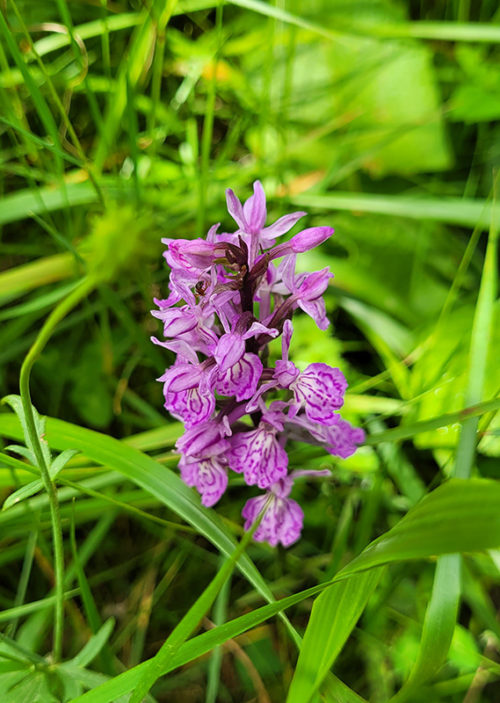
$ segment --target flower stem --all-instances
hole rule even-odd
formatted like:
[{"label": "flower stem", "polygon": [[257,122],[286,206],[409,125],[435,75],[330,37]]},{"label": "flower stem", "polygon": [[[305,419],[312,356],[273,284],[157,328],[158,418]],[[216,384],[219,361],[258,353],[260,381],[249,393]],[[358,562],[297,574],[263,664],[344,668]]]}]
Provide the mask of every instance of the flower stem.
[{"label": "flower stem", "polygon": [[56,603],[55,608],[53,649],[54,661],[60,661],[62,650],[64,594],[64,563],[63,540],[59,508],[56,489],[50,477],[49,469],[44,457],[40,438],[37,433],[31,400],[29,385],[31,371],[35,362],[40,355],[57,325],[81,300],[87,296],[96,284],[96,279],[87,276],[50,314],[24,360],[20,371],[20,393],[28,434],[31,441],[43,484],[48,496],[52,527],[54,562]]}]

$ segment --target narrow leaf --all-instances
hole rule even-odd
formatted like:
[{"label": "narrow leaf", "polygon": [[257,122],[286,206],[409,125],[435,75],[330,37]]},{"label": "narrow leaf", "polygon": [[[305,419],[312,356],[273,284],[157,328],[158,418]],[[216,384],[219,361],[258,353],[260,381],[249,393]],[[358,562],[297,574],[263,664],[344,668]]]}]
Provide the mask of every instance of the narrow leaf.
[{"label": "narrow leaf", "polygon": [[[332,580],[262,607],[200,635],[184,643],[167,663],[162,671],[162,675],[210,651],[215,647],[258,625],[277,613],[321,592],[339,581],[346,580],[360,572],[388,562],[430,557],[440,553],[451,553],[489,549],[493,543],[500,547],[500,485],[495,481],[476,479],[468,481],[454,480],[442,486],[425,498],[403,518],[397,526],[369,545],[362,554],[340,571]],[[110,703],[120,696],[135,688],[148,664],[144,662],[92,691],[88,692],[71,703]],[[398,529],[402,523],[410,523],[403,529]],[[459,524],[465,525],[466,529],[458,529]]]},{"label": "narrow leaf", "polygon": [[96,657],[107,642],[111,634],[115,624],[114,618],[109,618],[102,626],[96,634],[92,636],[82,649],[70,662],[76,666],[83,668],[85,667]]},{"label": "narrow leaf", "polygon": [[319,687],[352,631],[380,577],[380,568],[358,574],[346,581],[342,581],[330,587],[316,599],[302,645],[294,676],[288,694],[287,703],[307,703]]},{"label": "narrow leaf", "polygon": [[[43,484],[41,480],[37,480],[27,484],[14,492],[3,502],[2,510],[5,510],[36,494],[38,492],[43,489]],[[63,451],[53,462],[49,470],[51,478],[54,479],[70,459],[78,453],[78,450],[71,449]]]}]

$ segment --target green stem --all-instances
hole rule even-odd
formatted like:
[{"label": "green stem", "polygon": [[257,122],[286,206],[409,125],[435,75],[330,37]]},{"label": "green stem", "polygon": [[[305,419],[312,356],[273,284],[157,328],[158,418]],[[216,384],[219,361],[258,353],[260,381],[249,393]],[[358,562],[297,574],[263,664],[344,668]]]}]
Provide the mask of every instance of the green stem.
[{"label": "green stem", "polygon": [[54,661],[60,661],[62,650],[64,595],[64,560],[62,530],[56,488],[50,477],[49,468],[46,463],[42,450],[41,439],[37,434],[30,393],[29,385],[31,371],[35,362],[39,357],[57,325],[96,285],[95,279],[87,276],[76,289],[55,308],[47,319],[34,343],[23,361],[20,374],[20,392],[28,434],[31,441],[43,484],[48,496],[52,527],[54,559],[55,585],[55,611],[53,653]]}]

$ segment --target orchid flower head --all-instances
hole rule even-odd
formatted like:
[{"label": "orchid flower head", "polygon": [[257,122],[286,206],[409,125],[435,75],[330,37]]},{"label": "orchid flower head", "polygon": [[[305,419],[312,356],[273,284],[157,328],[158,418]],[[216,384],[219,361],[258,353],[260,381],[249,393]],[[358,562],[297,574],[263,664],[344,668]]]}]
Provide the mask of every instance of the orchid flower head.
[{"label": "orchid flower head", "polygon": [[[291,496],[296,478],[324,478],[330,472],[290,466],[290,441],[321,445],[327,453],[340,458],[351,456],[364,439],[364,432],[340,417],[348,384],[341,370],[319,361],[299,368],[290,353],[294,314],[307,313],[323,331],[329,324],[324,298],[332,276],[328,268],[306,274],[296,272],[297,256],[326,243],[334,231],[330,226],[308,227],[291,236],[287,234],[306,213],[292,212],[267,225],[268,205],[261,181],[255,180],[251,196],[242,203],[231,189],[226,190],[227,211],[237,226],[234,231],[219,232],[220,224],[212,225],[205,238],[164,238],[166,262],[170,269],[167,298],[154,298],[157,308],[151,314],[162,323],[162,338],[153,335],[152,342],[176,357],[157,380],[163,384],[164,408],[185,426],[183,435],[176,441],[181,479],[197,491],[203,507],[210,508],[231,492],[231,484],[238,481],[260,490],[261,494],[248,499],[242,513],[247,531],[259,520],[253,539],[288,548],[300,538],[304,520],[302,508]],[[273,361],[269,343],[281,335],[281,357]]]}]

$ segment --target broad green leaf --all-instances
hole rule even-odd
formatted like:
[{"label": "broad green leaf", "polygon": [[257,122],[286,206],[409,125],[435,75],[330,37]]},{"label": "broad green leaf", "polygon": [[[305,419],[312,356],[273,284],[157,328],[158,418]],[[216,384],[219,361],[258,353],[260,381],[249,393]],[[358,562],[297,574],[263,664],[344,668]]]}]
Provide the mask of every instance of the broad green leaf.
[{"label": "broad green leaf", "polygon": [[460,596],[460,578],[461,560],[458,554],[441,555],[437,563],[431,598],[426,612],[418,656],[409,678],[399,692],[391,699],[392,703],[401,703],[419,687],[434,675],[445,662],[452,639],[455,628]]},{"label": "broad green leaf", "polygon": [[330,45],[330,65],[337,88],[334,92],[334,114],[347,110],[358,116],[356,122],[358,129],[351,134],[342,134],[339,149],[349,150],[349,158],[358,158],[363,168],[378,175],[389,173],[414,173],[445,170],[451,165],[452,158],[445,132],[430,50],[419,43],[382,40],[358,36]]},{"label": "broad green leaf", "polygon": [[346,581],[342,581],[330,587],[316,599],[302,644],[295,672],[288,694],[287,703],[307,703],[317,691],[353,629],[380,577],[380,569],[373,569],[354,576]]},{"label": "broad green leaf", "polygon": [[341,571],[345,575],[384,563],[408,559],[425,558],[431,554],[435,555],[482,550],[496,548],[500,543],[500,482],[481,479],[471,479],[466,481],[459,479],[451,479],[424,498],[401,519],[393,529],[373,542],[356,558]]}]

